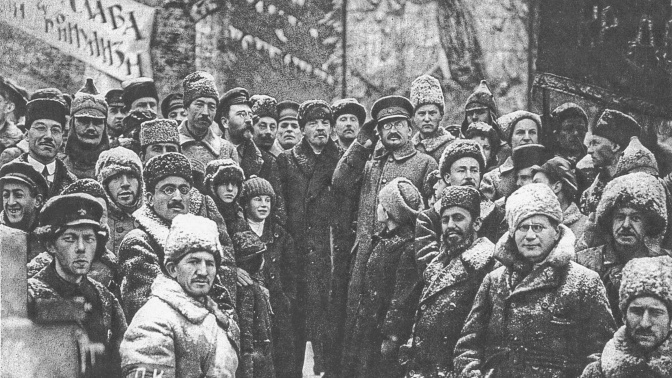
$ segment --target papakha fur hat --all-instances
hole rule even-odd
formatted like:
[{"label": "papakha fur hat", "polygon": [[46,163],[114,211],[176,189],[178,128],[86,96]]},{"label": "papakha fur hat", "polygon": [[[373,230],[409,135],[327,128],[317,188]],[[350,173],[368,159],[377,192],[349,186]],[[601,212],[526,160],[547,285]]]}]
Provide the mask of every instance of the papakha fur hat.
[{"label": "papakha fur hat", "polygon": [[423,208],[423,200],[419,191],[411,181],[403,177],[397,177],[384,186],[379,193],[378,198],[383,207],[397,223],[401,225],[408,224],[414,225],[418,214]]},{"label": "papakha fur hat", "polygon": [[458,139],[451,143],[443,152],[439,161],[439,171],[442,177],[449,173],[452,165],[456,161],[462,158],[469,157],[474,158],[478,163],[480,167],[480,172],[482,176],[485,171],[485,162],[480,147],[477,142],[467,139]]},{"label": "papakha fur hat", "polygon": [[146,121],[141,124],[139,136],[141,148],[144,148],[149,145],[157,143],[175,143],[178,147],[180,146],[179,139],[179,126],[175,120],[167,119],[155,119],[153,120]]},{"label": "papakha fur hat", "polygon": [[222,248],[219,238],[219,232],[215,222],[207,218],[190,214],[178,214],[172,221],[170,229],[165,246],[165,262],[171,261],[177,263],[188,254],[198,252],[208,252],[214,256],[217,266],[221,264]]},{"label": "papakha fur hat", "polygon": [[438,106],[442,115],[444,111],[445,103],[444,95],[439,80],[432,76],[428,75],[421,75],[412,82],[410,92],[410,100],[415,111],[417,111],[419,107],[429,104],[434,104]]},{"label": "papakha fur hat", "polygon": [[156,156],[150,159],[147,163],[144,170],[144,181],[147,192],[153,193],[155,189],[155,185],[160,181],[167,177],[173,176],[182,177],[193,186],[192,169],[189,161],[183,154],[172,152],[170,152],[165,154]]},{"label": "papakha fur hat", "polygon": [[301,128],[305,126],[307,122],[318,119],[327,119],[333,126],[333,113],[328,103],[322,100],[309,100],[302,103],[299,108],[298,113],[298,121]]},{"label": "papakha fur hat", "polygon": [[197,71],[192,73],[191,73],[184,78],[182,83],[183,89],[183,99],[184,107],[188,108],[191,103],[198,98],[205,97],[214,99],[217,104],[219,101],[219,94],[217,90],[214,77],[209,73],[202,71]]},{"label": "papakha fur hat", "polygon": [[250,99],[251,106],[251,110],[253,114],[253,120],[255,124],[259,119],[265,117],[269,117],[274,119],[277,121],[278,116],[277,111],[277,101],[275,98],[265,95],[253,95]]},{"label": "papakha fur hat", "polygon": [[636,258],[629,261],[622,270],[622,278],[619,293],[619,307],[624,315],[627,311],[628,306],[635,298],[646,296],[653,296],[664,302],[668,309],[668,312],[672,310],[672,258],[664,254],[663,256]]},{"label": "papakha fur hat", "polygon": [[563,217],[563,213],[560,204],[556,195],[547,185],[539,183],[532,183],[524,186],[518,189],[507,199],[505,207],[506,219],[508,226],[509,235],[513,236],[520,223],[531,216],[538,215],[544,215],[558,223],[562,223]]},{"label": "papakha fur hat", "polygon": [[450,207],[457,206],[469,211],[473,221],[480,216],[480,207],[481,199],[480,192],[475,188],[467,186],[449,186],[442,191],[440,201],[441,201],[440,214],[446,209]]}]

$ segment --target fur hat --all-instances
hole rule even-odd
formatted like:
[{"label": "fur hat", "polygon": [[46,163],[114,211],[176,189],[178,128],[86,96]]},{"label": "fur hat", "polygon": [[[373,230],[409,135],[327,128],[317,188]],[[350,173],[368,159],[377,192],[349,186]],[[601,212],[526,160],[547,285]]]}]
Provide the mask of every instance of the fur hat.
[{"label": "fur hat", "polygon": [[87,178],[79,179],[69,185],[65,188],[61,194],[62,195],[78,193],[88,194],[95,198],[100,198],[104,200],[109,206],[109,200],[102,185],[97,181],[93,179]]},{"label": "fur hat", "polygon": [[299,108],[298,113],[298,121],[301,128],[303,129],[307,122],[318,119],[327,119],[333,126],[333,114],[329,104],[322,100],[309,100],[302,103]]},{"label": "fur hat", "polygon": [[449,173],[452,165],[456,161],[462,158],[469,157],[476,159],[480,167],[480,172],[482,176],[485,171],[485,162],[479,145],[476,141],[465,139],[458,139],[451,143],[443,152],[439,161],[439,171],[442,177]]},{"label": "fur hat", "polygon": [[443,114],[445,105],[444,95],[439,80],[429,75],[421,75],[412,82],[410,92],[410,100],[415,111],[417,111],[419,107],[429,104],[434,104],[439,107],[439,111]]},{"label": "fur hat", "polygon": [[480,192],[474,188],[466,186],[450,186],[445,188],[441,194],[440,203],[440,211],[439,215],[441,215],[445,209],[455,206],[461,207],[468,211],[472,217],[472,221],[479,217],[480,217],[480,207],[481,199]]},{"label": "fur hat", "polygon": [[265,95],[253,95],[250,99],[252,114],[253,112],[253,122],[256,123],[260,118],[267,117],[271,117],[277,121],[278,116],[276,107],[277,105],[277,101],[275,98]]},{"label": "fur hat", "polygon": [[85,85],[75,94],[70,108],[71,116],[74,117],[85,117],[106,119],[107,115],[107,103],[104,96],[100,95],[91,78],[87,78]]},{"label": "fur hat", "polygon": [[11,161],[1,166],[0,171],[0,190],[6,181],[17,181],[27,185],[38,193],[42,195],[44,201],[46,200],[48,193],[48,183],[42,174],[34,169],[33,166],[27,163],[18,161]]},{"label": "fur hat", "polygon": [[513,149],[511,157],[513,163],[514,169],[518,170],[531,167],[537,165],[537,166],[541,165],[546,161],[545,154],[546,150],[544,146],[540,144],[529,144],[525,145],[522,145]]},{"label": "fur hat", "polygon": [[341,99],[334,102],[331,107],[333,113],[334,121],[340,116],[344,114],[351,114],[356,116],[358,120],[360,127],[366,120],[366,109],[356,99],[352,98],[344,98],[346,99]]},{"label": "fur hat", "polygon": [[587,127],[588,117],[584,110],[580,106],[576,104],[571,102],[567,102],[562,104],[554,109],[550,114],[551,120],[557,127],[566,119],[573,117],[577,117],[583,119],[586,123]]},{"label": "fur hat", "polygon": [[184,107],[187,108],[190,104],[192,102],[198,98],[205,97],[213,98],[217,103],[219,100],[219,94],[216,87],[214,77],[209,73],[201,71],[198,71],[191,73],[184,78],[182,83],[183,89],[183,99]]},{"label": "fur hat", "polygon": [[59,89],[55,88],[44,88],[36,91],[31,95],[30,100],[41,99],[50,99],[58,101],[67,109],[66,114],[70,114],[70,107],[72,100],[71,96],[67,94],[62,93]]},{"label": "fur hat", "polygon": [[137,155],[132,151],[123,147],[116,147],[101,153],[96,163],[95,171],[98,182],[107,190],[107,185],[112,178],[117,175],[123,173],[129,174],[135,177],[139,182],[139,193],[142,193],[142,185],[143,181],[142,168],[142,163]]},{"label": "fur hat", "polygon": [[298,121],[298,112],[300,104],[294,101],[289,100],[285,100],[277,104],[278,122],[281,122],[285,120],[294,120]]},{"label": "fur hat", "polygon": [[380,191],[378,195],[379,202],[395,221],[400,224],[409,224],[414,225],[418,214],[423,208],[423,200],[421,194],[412,182],[406,178],[402,177],[397,177],[384,186]]},{"label": "fur hat", "polygon": [[158,93],[154,82],[151,78],[143,77],[139,77],[122,82],[123,95],[122,97],[126,108],[130,109],[133,102],[141,98],[150,97],[156,99],[158,103]]},{"label": "fur hat", "polygon": [[641,131],[641,127],[634,118],[619,111],[607,109],[601,115],[592,130],[593,135],[600,136],[608,139],[619,145],[621,148],[625,148],[628,144],[632,136],[640,136]]},{"label": "fur hat", "polygon": [[501,142],[498,132],[494,127],[486,123],[482,122],[477,122],[469,124],[464,133],[464,138],[471,139],[476,136],[487,138],[490,143],[491,150],[491,154],[492,158],[496,158]]},{"label": "fur hat", "polygon": [[629,207],[645,213],[649,219],[647,226],[647,234],[651,236],[658,235],[666,229],[667,216],[666,195],[664,187],[654,176],[641,172],[637,172],[615,178],[606,185],[596,211],[596,217],[598,224],[606,230],[611,230],[612,216],[614,210],[621,207]]},{"label": "fur hat", "polygon": [[672,258],[664,254],[663,256],[636,258],[629,261],[622,270],[622,275],[621,284],[619,292],[619,306],[622,313],[626,314],[628,306],[634,299],[645,296],[653,296],[664,302],[669,311],[672,311]]},{"label": "fur hat", "polygon": [[179,137],[179,128],[178,124],[175,120],[167,119],[155,119],[153,120],[148,120],[141,123],[139,137],[141,148],[143,149],[147,146],[157,143],[175,143],[179,149],[180,144]]},{"label": "fur hat", "polygon": [[179,153],[172,152],[156,156],[150,159],[145,166],[144,175],[144,182],[147,192],[154,193],[156,184],[160,181],[167,177],[174,176],[181,177],[188,181],[193,187],[192,170],[189,160],[183,155]]},{"label": "fur hat", "polygon": [[172,221],[169,233],[165,243],[165,252],[164,265],[169,261],[177,263],[188,254],[198,252],[207,252],[211,254],[215,257],[216,264],[218,268],[221,262],[222,248],[219,238],[219,231],[215,222],[207,218],[190,214],[178,214]]},{"label": "fur hat", "polygon": [[222,183],[229,182],[233,182],[239,187],[239,191],[242,191],[242,184],[244,180],[244,172],[237,162],[229,158],[210,161],[205,168],[204,186],[207,188],[211,185],[216,186]]},{"label": "fur hat", "polygon": [[518,110],[501,117],[498,121],[501,127],[506,131],[507,141],[510,146],[511,142],[514,128],[517,123],[524,119],[529,119],[535,122],[538,128],[538,143],[542,143],[543,127],[542,121],[540,116],[534,113],[522,110]]},{"label": "fur hat", "polygon": [[272,207],[274,206],[276,194],[271,184],[266,180],[254,175],[244,182],[242,186],[242,190],[240,196],[242,203],[244,204],[252,198],[256,196],[265,195],[269,196],[271,199]]},{"label": "fur hat", "polygon": [[184,97],[182,93],[171,93],[161,101],[161,112],[164,118],[168,118],[169,115],[172,110],[180,108],[185,108],[184,100],[183,102]]},{"label": "fur hat", "polygon": [[26,129],[29,129],[36,120],[43,119],[47,119],[55,121],[64,126],[66,122],[67,108],[63,102],[56,99],[48,98],[38,98],[28,102],[26,107],[25,122]]},{"label": "fur hat", "polygon": [[404,119],[409,120],[413,113],[413,106],[409,99],[402,96],[394,95],[383,97],[374,102],[371,111],[372,118],[376,120],[377,126],[379,126],[388,121],[396,119]]},{"label": "fur hat", "polygon": [[532,183],[524,186],[518,189],[507,199],[505,207],[506,219],[509,229],[509,235],[514,235],[515,231],[523,220],[535,215],[544,215],[561,224],[563,220],[563,213],[559,202],[556,195],[547,185],[539,183]]},{"label": "fur hat", "polygon": [[653,153],[644,146],[642,144],[637,136],[633,136],[624,151],[617,164],[615,176],[620,176],[636,172],[643,172],[655,176],[659,176],[659,171],[656,159]]}]

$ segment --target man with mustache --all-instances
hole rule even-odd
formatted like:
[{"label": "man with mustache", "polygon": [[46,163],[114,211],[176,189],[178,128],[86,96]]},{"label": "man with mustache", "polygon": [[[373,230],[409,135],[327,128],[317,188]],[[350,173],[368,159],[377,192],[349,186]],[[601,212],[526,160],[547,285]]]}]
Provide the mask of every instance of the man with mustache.
[{"label": "man with mustache", "polygon": [[444,190],[438,202],[441,221],[441,245],[440,252],[427,266],[423,271],[424,287],[415,319],[412,333],[405,348],[408,360],[406,367],[407,377],[431,377],[453,370],[452,360],[454,348],[467,315],[471,309],[471,305],[482,280],[495,267],[495,260],[493,256],[494,244],[488,239],[476,236],[481,226],[480,210],[481,196],[477,189],[469,186],[450,186]]},{"label": "man with mustache", "polygon": [[429,75],[422,75],[414,80],[411,86],[410,97],[411,102],[414,108],[413,121],[416,132],[412,139],[413,144],[416,149],[433,157],[438,162],[444,150],[455,138],[449,133],[439,126],[444,114],[444,106],[445,102],[443,92],[439,81],[435,78]]},{"label": "man with mustache", "polygon": [[619,325],[622,319],[618,304],[618,298],[622,269],[627,262],[635,258],[661,255],[666,253],[659,245],[647,246],[648,239],[654,240],[665,232],[667,219],[666,192],[659,180],[649,174],[638,172],[615,178],[606,185],[596,212],[597,227],[603,244],[577,252],[576,262],[598,272],[604,283],[615,319]]},{"label": "man with mustache", "polygon": [[581,378],[632,377],[672,377],[672,341],[669,336],[672,328],[672,259],[667,256],[634,259],[627,264],[623,271],[619,305],[623,314],[624,326],[618,329],[611,340],[606,344],[599,359],[586,367]]},{"label": "man with mustache", "polygon": [[63,161],[66,166],[77,178],[88,178],[95,179],[95,165],[101,152],[109,149],[109,140],[106,129],[108,107],[104,97],[100,95],[91,78],[88,78],[84,87],[76,93],[71,105],[71,131],[66,142],[65,152]]},{"label": "man with mustache", "polygon": [[271,151],[276,157],[285,150],[288,150],[295,146],[300,140],[301,136],[301,132],[297,117],[300,104],[294,101],[288,100],[279,102],[277,106],[278,118],[278,128],[274,145]]},{"label": "man with mustache", "polygon": [[106,93],[105,98],[108,107],[107,118],[107,131],[111,147],[118,146],[119,141],[118,140],[124,131],[124,127],[123,120],[126,116],[125,106],[123,100],[123,89],[112,89]]},{"label": "man with mustache", "polygon": [[331,107],[334,113],[336,140],[337,144],[342,156],[356,138],[362,125],[366,120],[366,110],[355,98],[346,98],[334,102]]},{"label": "man with mustache", "polygon": [[164,119],[169,119],[174,120],[180,125],[187,117],[187,112],[184,105],[183,97],[183,93],[171,93],[162,100],[161,105],[161,112]]},{"label": "man with mustache", "polygon": [[[192,199],[192,170],[189,162],[184,155],[170,152],[150,159],[145,166],[143,174],[143,182],[146,191],[143,205],[132,214],[137,227],[126,234],[119,248],[119,261],[122,276],[121,285],[122,304],[128,319],[132,319],[136,311],[149,299],[151,284],[156,276],[166,272],[163,267],[164,262],[165,244],[171,222],[177,215],[190,213]],[[222,307],[233,306],[236,298],[226,294],[235,292],[235,263],[228,234],[223,223],[218,226],[220,242],[223,246],[222,264],[219,270],[218,285],[213,292],[213,297]]]},{"label": "man with mustache", "polygon": [[27,163],[14,161],[4,165],[0,169],[0,187],[2,194],[3,211],[0,214],[0,223],[13,228],[19,229],[30,234],[37,225],[37,215],[42,206],[46,201],[48,187],[45,178],[37,172]]},{"label": "man with mustache", "polygon": [[217,284],[217,273],[220,266],[223,252],[219,239],[217,225],[209,219],[188,214],[175,216],[170,229],[166,232],[165,251],[160,267],[165,273],[151,278],[151,297],[140,309],[130,323],[120,347],[122,377],[172,377],[176,378],[199,377],[210,377],[233,378],[236,374],[239,346],[237,340],[238,328],[232,316],[222,311],[212,296],[213,289]]},{"label": "man with mustache", "polygon": [[87,347],[80,352],[85,353],[86,377],[120,377],[120,367],[119,346],[126,330],[127,324],[121,307],[114,295],[102,284],[88,276],[94,260],[104,253],[107,236],[106,225],[99,223],[104,209],[91,195],[79,193],[53,197],[45,204],[39,216],[39,226],[36,230],[47,250],[53,257],[53,261],[28,280],[28,305],[29,313],[35,320],[52,318],[53,306],[42,306],[40,301],[51,300],[70,301],[83,298],[83,319],[78,323],[83,327],[88,343],[79,344]]},{"label": "man with mustache", "polygon": [[562,210],[555,194],[545,184],[530,184],[520,188],[509,197],[506,204],[507,233],[495,244],[494,257],[502,266],[487,274],[480,285],[455,347],[453,363],[455,373],[462,377],[576,377],[584,370],[590,355],[600,352],[614,330],[614,322],[609,309],[604,287],[598,274],[573,262],[575,237],[572,232],[562,224]]}]

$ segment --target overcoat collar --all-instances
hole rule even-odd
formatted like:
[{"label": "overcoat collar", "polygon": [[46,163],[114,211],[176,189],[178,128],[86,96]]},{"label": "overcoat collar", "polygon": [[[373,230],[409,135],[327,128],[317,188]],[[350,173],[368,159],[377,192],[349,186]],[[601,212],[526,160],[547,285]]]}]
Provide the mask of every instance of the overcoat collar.
[{"label": "overcoat collar", "polygon": [[[306,140],[303,137],[298,144],[292,148],[291,153],[296,163],[303,173],[308,176],[312,176],[317,161],[317,157],[312,148]],[[334,161],[337,163],[339,159],[339,152],[335,142],[329,138],[325,147],[320,155],[330,161]]]},{"label": "overcoat collar", "polygon": [[219,310],[216,303],[208,296],[205,297],[205,303],[201,302],[190,296],[182,289],[178,282],[161,274],[156,277],[151,287],[152,295],[164,301],[187,319],[194,324],[201,324],[209,314],[214,314],[223,329],[228,329],[228,320],[224,314]]},{"label": "overcoat collar", "polygon": [[170,229],[170,223],[164,220],[158,216],[155,211],[145,204],[144,204],[132,214],[135,220],[140,226],[154,241],[158,245],[165,250],[165,245]]},{"label": "overcoat collar", "polygon": [[374,149],[373,160],[384,160],[389,157],[393,159],[398,162],[403,161],[417,154],[418,151],[414,147],[412,142],[409,140],[406,144],[395,150],[391,151],[386,148],[381,144]]},{"label": "overcoat collar", "polygon": [[650,371],[659,377],[669,376],[672,371],[672,340],[669,336],[658,348],[648,355],[643,354],[627,335],[624,325],[614,335],[614,337],[606,344],[601,357],[601,370],[605,378],[624,378],[642,376],[646,371]]},{"label": "overcoat collar", "polygon": [[580,219],[582,215],[579,210],[578,206],[573,202],[572,202],[568,208],[563,212],[563,224],[568,225],[572,224]]},{"label": "overcoat collar", "polygon": [[412,142],[416,149],[417,149],[419,145],[422,145],[427,153],[431,153],[435,151],[446,143],[451,141],[455,139],[451,134],[447,132],[442,128],[438,127],[436,132],[434,136],[430,138],[421,139],[421,133],[417,132],[412,138]]},{"label": "overcoat collar", "polygon": [[193,143],[203,143],[210,152],[217,157],[219,157],[221,149],[221,138],[215,135],[213,131],[213,126],[209,127],[204,137],[197,140],[188,129],[187,126],[187,121],[185,118],[180,125],[179,130],[179,136],[180,144],[183,148],[186,144]]}]

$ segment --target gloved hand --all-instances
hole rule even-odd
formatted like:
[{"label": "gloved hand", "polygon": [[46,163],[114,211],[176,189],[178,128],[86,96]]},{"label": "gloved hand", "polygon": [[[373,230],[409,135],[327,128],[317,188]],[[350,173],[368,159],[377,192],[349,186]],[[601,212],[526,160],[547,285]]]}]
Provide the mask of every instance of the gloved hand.
[{"label": "gloved hand", "polygon": [[[364,123],[361,128],[359,134],[358,132],[357,140],[360,144],[366,147],[375,146],[376,142],[377,142],[378,138],[376,131],[376,127],[377,123],[374,119]],[[367,141],[371,141],[369,145],[367,145]]]}]

